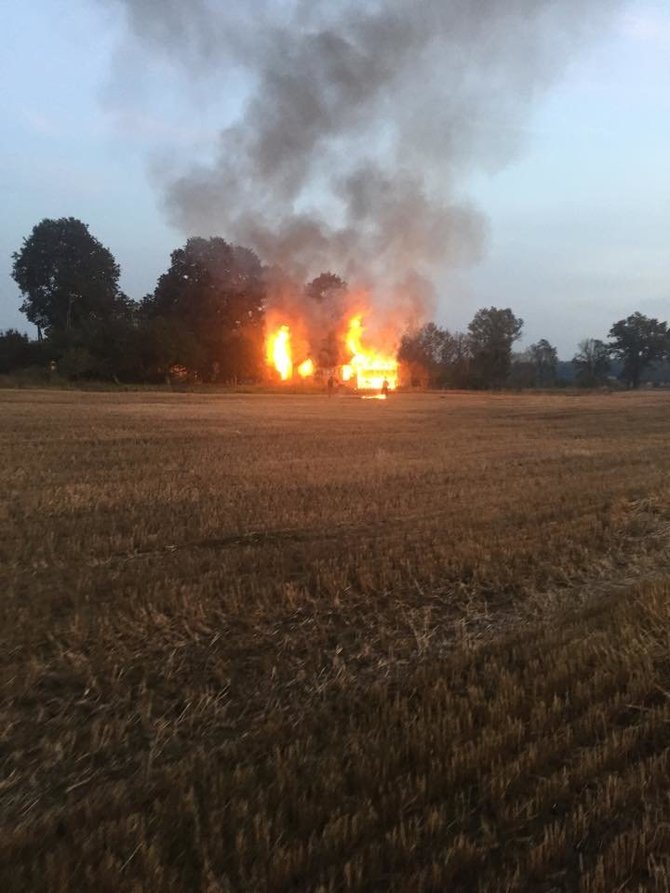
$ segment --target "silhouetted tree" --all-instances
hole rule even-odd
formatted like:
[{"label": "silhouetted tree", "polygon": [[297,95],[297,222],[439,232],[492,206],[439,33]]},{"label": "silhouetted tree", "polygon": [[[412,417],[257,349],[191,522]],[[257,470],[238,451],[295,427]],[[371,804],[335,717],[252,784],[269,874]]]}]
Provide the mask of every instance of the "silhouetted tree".
[{"label": "silhouetted tree", "polygon": [[169,347],[173,352],[168,364],[179,363],[196,370],[204,380],[226,380],[243,377],[256,377],[261,374],[262,362],[265,287],[262,267],[258,257],[248,249],[231,245],[219,237],[207,239],[191,237],[184,246],[172,252],[170,269],[160,277],[154,293],[143,300],[141,312],[145,319],[163,319],[170,334],[163,341],[163,348]]},{"label": "silhouetted tree", "polygon": [[512,344],[520,337],[523,326],[523,320],[516,317],[510,308],[502,309],[493,307],[480,309],[475,315],[468,328],[472,357],[472,376],[473,384],[478,387],[501,387],[509,375],[511,364]]},{"label": "silhouetted tree", "polygon": [[399,362],[404,363],[408,367],[413,385],[434,386],[442,385],[442,375],[445,356],[445,342],[450,334],[431,321],[414,332],[405,334],[402,338],[397,356]]},{"label": "silhouetted tree", "polygon": [[341,355],[340,346],[337,329],[344,311],[344,299],[348,290],[348,284],[339,276],[331,272],[323,272],[304,286],[305,295],[317,305],[323,336],[316,349],[319,365],[326,368],[337,366],[344,359]]},{"label": "silhouetted tree", "polygon": [[331,272],[323,272],[311,281],[305,287],[305,292],[308,297],[320,303],[329,302],[338,299],[347,292],[348,288],[347,282],[337,275]]},{"label": "silhouetted tree", "polygon": [[450,332],[446,330],[442,345],[440,361],[442,382],[444,386],[454,388],[463,388],[468,386],[470,377],[471,349],[469,336],[461,332]]},{"label": "silhouetted tree", "polygon": [[536,343],[531,345],[528,351],[529,358],[534,368],[534,385],[540,387],[546,387],[555,384],[556,378],[558,359],[556,348],[551,345],[546,339],[541,339]]},{"label": "silhouetted tree", "polygon": [[517,389],[523,389],[532,388],[537,385],[537,369],[530,350],[528,349],[520,352],[512,352],[510,370],[505,383],[509,387]]},{"label": "silhouetted tree", "polygon": [[413,384],[434,387],[465,387],[468,383],[470,356],[469,337],[460,332],[453,333],[431,322],[414,331],[406,334],[402,337],[397,357],[408,369]]},{"label": "silhouetted tree", "polygon": [[610,369],[609,349],[603,342],[597,339],[585,339],[579,343],[577,352],[572,361],[576,374],[576,381],[580,387],[594,387],[605,383]]},{"label": "silhouetted tree", "polygon": [[621,376],[628,385],[634,388],[639,386],[641,376],[645,368],[667,355],[669,342],[668,324],[653,318],[649,318],[637,312],[627,318],[619,321],[612,326],[609,333],[610,341],[609,348],[611,353],[622,360],[623,367]]},{"label": "silhouetted tree", "polygon": [[31,361],[31,343],[28,336],[15,329],[10,329],[0,332],[0,374],[6,374],[15,370],[29,365]]},{"label": "silhouetted tree", "polygon": [[12,274],[24,298],[20,309],[38,329],[38,335],[66,332],[87,322],[107,319],[124,310],[124,299],[118,288],[119,268],[111,252],[90,234],[87,225],[74,217],[55,219],[44,219],[34,227],[30,236],[25,239],[20,250],[13,254]]},{"label": "silhouetted tree", "polygon": [[322,339],[318,346],[318,363],[321,368],[331,368],[339,365],[344,358],[341,351],[340,344],[340,340],[335,329],[330,329]]}]

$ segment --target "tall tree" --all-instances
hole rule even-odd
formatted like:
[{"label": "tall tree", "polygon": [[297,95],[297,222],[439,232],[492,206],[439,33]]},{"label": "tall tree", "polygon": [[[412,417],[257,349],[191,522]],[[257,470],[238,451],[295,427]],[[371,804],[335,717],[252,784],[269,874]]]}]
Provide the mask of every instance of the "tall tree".
[{"label": "tall tree", "polygon": [[552,386],[556,381],[558,358],[556,348],[549,343],[546,339],[541,339],[536,343],[531,345],[528,351],[529,357],[534,369],[534,385],[541,387]]},{"label": "tall tree", "polygon": [[447,339],[450,337],[449,333],[431,321],[412,333],[403,334],[397,356],[398,361],[404,364],[408,367],[413,384],[419,384],[423,386],[438,386],[442,384]]},{"label": "tall tree", "polygon": [[475,315],[468,328],[472,357],[473,383],[479,387],[499,387],[504,384],[509,374],[511,366],[512,345],[520,337],[523,326],[523,320],[516,317],[510,308],[501,309],[492,307],[480,309]]},{"label": "tall tree", "polygon": [[344,361],[338,335],[338,326],[341,322],[345,306],[344,300],[349,287],[343,278],[335,273],[321,273],[305,285],[304,294],[312,304],[309,310],[306,304],[305,309],[315,325],[312,327],[321,331],[322,335],[320,342],[312,348],[316,354],[320,366],[327,368],[337,366]]},{"label": "tall tree", "polygon": [[580,387],[594,387],[605,383],[609,372],[610,366],[609,348],[599,339],[585,339],[579,343],[577,352],[572,361],[576,374],[576,381]]},{"label": "tall tree", "polygon": [[83,324],[112,317],[123,307],[124,299],[119,290],[119,268],[111,252],[90,233],[86,224],[75,217],[55,219],[44,219],[34,227],[30,236],[25,239],[20,250],[14,253],[12,273],[24,299],[20,309],[37,328],[39,333],[50,335],[75,329]]},{"label": "tall tree", "polygon": [[442,379],[444,386],[455,388],[463,388],[468,386],[470,378],[471,348],[469,336],[465,333],[445,331],[445,337],[443,341],[441,356]]},{"label": "tall tree", "polygon": [[318,357],[319,365],[325,368],[337,366],[343,359],[341,352],[337,330],[338,324],[341,320],[344,308],[343,302],[348,290],[348,283],[337,275],[331,272],[323,272],[304,286],[304,291],[307,298],[314,302],[314,308],[319,321],[319,327],[323,333],[320,343],[313,347]]},{"label": "tall tree", "polygon": [[265,288],[262,265],[254,252],[243,247],[231,245],[220,237],[210,238],[192,238],[172,253],[170,269],[160,277],[155,292],[142,301],[142,315],[150,319],[163,318],[172,328],[173,335],[163,343],[171,343],[174,354],[171,361],[194,368],[204,380],[214,380],[257,376],[261,371]]},{"label": "tall tree", "polygon": [[654,318],[649,318],[637,312],[626,318],[615,323],[609,331],[610,343],[609,347],[612,354],[623,361],[622,377],[630,387],[636,388],[639,386],[642,373],[650,365],[667,355],[669,347],[669,334],[667,324]]}]

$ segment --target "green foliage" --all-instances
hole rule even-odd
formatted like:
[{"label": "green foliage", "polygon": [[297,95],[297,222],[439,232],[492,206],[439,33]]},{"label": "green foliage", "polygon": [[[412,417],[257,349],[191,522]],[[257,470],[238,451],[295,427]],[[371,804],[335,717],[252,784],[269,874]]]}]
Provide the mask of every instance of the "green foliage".
[{"label": "green foliage", "polygon": [[464,388],[470,386],[471,364],[472,355],[470,341],[468,335],[464,333],[447,331],[442,343],[441,356],[442,378],[444,386],[455,388]]},{"label": "green foliage", "polygon": [[[13,256],[12,274],[23,295],[21,310],[38,329],[37,343],[13,329],[0,334],[0,375],[33,366],[46,372],[55,362],[58,374],[73,379],[96,378],[119,381],[165,381],[177,367],[192,380],[207,382],[257,381],[264,377],[264,318],[268,275],[282,276],[281,270],[267,271],[253,250],[229,244],[223,238],[192,238],[172,253],[170,267],[159,279],[155,290],[137,305],[119,290],[119,268],[110,251],[91,235],[85,223],[73,217],[41,220]],[[478,309],[465,334],[446,330],[432,322],[402,337],[397,358],[408,368],[413,385],[454,388],[549,387],[557,383],[557,350],[544,338],[523,353],[512,356],[513,343],[520,337],[524,323],[508,308]],[[622,367],[621,377],[635,389],[647,369],[670,357],[670,335],[667,323],[636,313],[612,325],[609,345],[592,338],[582,342],[572,362],[578,385],[592,387],[606,382],[612,355]],[[342,318],[348,285],[340,276],[325,271],[304,286],[306,316],[323,335],[311,353],[323,369],[343,363],[337,326]]]},{"label": "green foliage", "polygon": [[24,370],[30,370],[30,377],[40,381],[46,380],[50,361],[53,357],[53,349],[49,342],[30,340],[28,336],[13,329],[9,329],[4,332],[0,332],[0,374],[9,374]]},{"label": "green foliage", "polygon": [[472,382],[475,387],[500,387],[504,385],[509,375],[511,367],[512,345],[520,337],[523,326],[523,320],[516,317],[510,308],[502,309],[492,307],[480,309],[475,315],[468,328],[472,357]]},{"label": "green foliage", "polygon": [[0,374],[6,374],[16,369],[24,368],[30,364],[32,360],[31,353],[31,343],[27,335],[21,333],[14,329],[10,329],[0,332]]},{"label": "green foliage", "polygon": [[637,388],[642,374],[647,367],[667,356],[670,349],[670,337],[666,323],[653,318],[649,318],[637,311],[627,318],[619,321],[613,325],[609,332],[610,342],[609,348],[611,353],[623,361],[622,377],[630,387]]},{"label": "green foliage", "polygon": [[510,310],[491,309],[478,311],[470,325],[469,334],[453,333],[430,322],[419,329],[402,337],[397,359],[408,368],[412,384],[431,387],[490,387],[506,385],[517,388],[546,387],[555,385],[558,360],[556,350],[546,339],[542,339],[523,353],[513,357],[511,351],[512,343],[520,336],[522,320],[515,318]]},{"label": "green foliage", "polygon": [[94,377],[96,373],[100,371],[99,365],[92,353],[87,347],[78,345],[73,345],[66,348],[63,352],[57,365],[59,374],[60,374],[70,379],[77,380],[85,378]]},{"label": "green foliage", "polygon": [[554,385],[556,380],[558,357],[556,348],[549,343],[546,339],[539,339],[541,340],[529,347],[529,357],[534,369],[534,385],[540,387],[545,387]]},{"label": "green foliage", "polygon": [[467,376],[467,362],[469,358],[467,343],[460,333],[453,334],[431,322],[414,332],[405,334],[402,338],[398,352],[398,360],[409,368],[412,384],[427,387],[462,386],[458,379]]},{"label": "green foliage", "polygon": [[541,339],[537,343],[533,344],[524,352],[512,355],[511,367],[506,382],[508,386],[515,388],[553,387],[556,383],[558,362],[557,351],[546,339]]},{"label": "green foliage", "polygon": [[[245,248],[229,246],[223,239],[193,239],[173,253],[171,267],[160,279],[155,291],[138,306],[118,290],[119,269],[110,252],[91,236],[86,225],[73,218],[41,221],[14,257],[13,275],[25,297],[21,309],[47,338],[42,364],[55,362],[59,375],[72,379],[95,378],[123,381],[164,381],[172,367],[179,364],[200,380],[257,379],[262,370],[264,281],[260,262],[254,253]],[[34,361],[26,353],[35,352],[25,337],[9,331],[0,341],[0,368],[10,371]]]},{"label": "green foliage", "polygon": [[48,335],[75,329],[86,323],[111,318],[125,310],[125,299],[120,295],[118,285],[119,269],[111,252],[90,234],[87,226],[78,219],[71,218],[45,219],[35,226],[19,251],[13,254],[12,274],[24,298],[20,309],[37,328]]},{"label": "green foliage", "polygon": [[160,277],[155,292],[142,301],[141,314],[147,320],[163,320],[165,325],[160,345],[161,361],[167,365],[178,363],[196,371],[203,381],[229,380],[241,377],[257,378],[261,375],[263,355],[263,330],[265,287],[262,268],[258,257],[250,250],[229,244],[220,238],[190,238],[184,247],[172,252],[170,269]]}]

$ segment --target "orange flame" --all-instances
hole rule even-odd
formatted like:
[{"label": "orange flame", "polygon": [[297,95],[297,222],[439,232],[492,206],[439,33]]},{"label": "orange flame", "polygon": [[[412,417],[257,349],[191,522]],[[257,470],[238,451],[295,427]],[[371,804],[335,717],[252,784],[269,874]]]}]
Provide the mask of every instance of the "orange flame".
[{"label": "orange flame", "polygon": [[313,375],[315,371],[315,367],[313,362],[310,357],[303,362],[299,365],[297,370],[300,377],[305,378]]},{"label": "orange flame", "polygon": [[361,316],[357,315],[350,320],[346,338],[346,346],[352,356],[348,364],[342,367],[341,372],[343,380],[348,380],[355,375],[358,389],[365,390],[383,390],[385,382],[389,391],[398,387],[398,364],[395,357],[372,350],[363,346],[362,339],[364,329]]},{"label": "orange flame", "polygon": [[293,371],[290,336],[290,328],[286,325],[281,325],[278,330],[269,336],[267,344],[267,356],[269,364],[273,366],[279,374],[282,381],[286,381],[292,377]]},{"label": "orange flame", "polygon": [[[385,396],[387,391],[396,389],[398,385],[398,364],[394,355],[368,346],[364,341],[363,312],[358,312],[348,319],[346,326],[339,330],[340,349],[344,357],[348,357],[348,361],[339,367],[337,376],[343,382],[350,382],[360,390],[382,392],[380,396]],[[304,357],[309,347],[309,338],[305,338],[300,318],[296,317],[291,328],[284,322],[273,328],[268,336],[266,346],[267,362],[278,374],[282,381],[291,380],[295,372],[302,380],[317,375],[317,369],[313,359],[309,356],[294,367],[293,350],[298,348]],[[329,375],[334,374],[334,370],[321,370]]]}]

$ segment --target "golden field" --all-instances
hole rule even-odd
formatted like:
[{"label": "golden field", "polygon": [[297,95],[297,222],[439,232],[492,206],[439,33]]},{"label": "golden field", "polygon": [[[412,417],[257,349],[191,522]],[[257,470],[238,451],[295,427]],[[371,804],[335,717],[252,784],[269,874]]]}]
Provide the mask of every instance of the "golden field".
[{"label": "golden field", "polygon": [[2,391],[2,718],[0,800],[3,891],[582,891],[586,893],[670,889],[670,393],[578,395],[395,394],[386,402],[343,396]]}]

